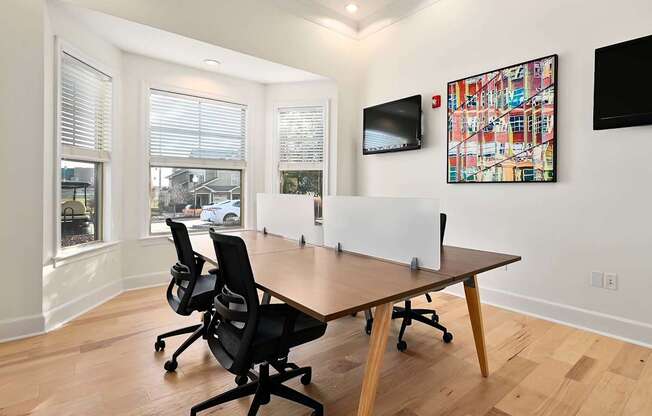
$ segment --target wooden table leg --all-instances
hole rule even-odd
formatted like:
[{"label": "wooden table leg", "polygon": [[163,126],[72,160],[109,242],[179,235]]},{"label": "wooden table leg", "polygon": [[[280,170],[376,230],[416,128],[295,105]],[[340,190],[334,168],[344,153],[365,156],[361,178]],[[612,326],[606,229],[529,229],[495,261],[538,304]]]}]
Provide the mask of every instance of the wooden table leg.
[{"label": "wooden table leg", "polygon": [[489,373],[486,346],[484,334],[484,330],[479,291],[477,283],[477,276],[473,276],[464,282],[464,288],[474,339],[482,376],[487,377]]},{"label": "wooden table leg", "polygon": [[386,348],[391,320],[393,303],[390,303],[381,305],[376,308],[369,349],[357,415],[360,416],[371,416],[373,413],[374,404],[380,377],[380,373],[383,359]]}]

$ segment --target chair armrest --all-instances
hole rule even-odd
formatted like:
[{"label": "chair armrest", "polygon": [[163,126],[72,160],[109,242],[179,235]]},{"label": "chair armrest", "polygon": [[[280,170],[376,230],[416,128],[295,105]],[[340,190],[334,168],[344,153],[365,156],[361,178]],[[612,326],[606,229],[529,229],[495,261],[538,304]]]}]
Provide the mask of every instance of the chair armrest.
[{"label": "chair armrest", "polygon": [[177,262],[170,270],[170,272],[176,284],[180,286],[185,282],[189,282],[191,279],[191,273],[189,268],[181,263]]}]

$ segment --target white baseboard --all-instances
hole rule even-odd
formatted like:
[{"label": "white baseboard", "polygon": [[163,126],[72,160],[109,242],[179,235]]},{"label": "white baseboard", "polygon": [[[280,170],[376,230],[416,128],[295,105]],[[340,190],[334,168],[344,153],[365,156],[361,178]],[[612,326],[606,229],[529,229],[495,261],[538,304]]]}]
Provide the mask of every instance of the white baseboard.
[{"label": "white baseboard", "polygon": [[123,287],[125,291],[140,289],[151,287],[159,286],[169,284],[171,279],[169,271],[162,271],[164,272],[159,272],[142,274],[125,277],[123,280]]},{"label": "white baseboard", "polygon": [[[585,330],[646,347],[652,348],[652,325],[646,323],[608,315],[598,312],[513,293],[497,289],[480,287],[481,301],[487,304],[531,316]],[[461,284],[446,288],[445,292],[457,296],[463,297],[464,293]]]},{"label": "white baseboard", "polygon": [[95,289],[90,292],[62,304],[49,310],[43,312],[44,324],[45,331],[47,332],[57,328],[88,311],[108,301],[123,292],[122,280],[117,280]]},{"label": "white baseboard", "polygon": [[40,314],[30,316],[8,319],[0,321],[0,342],[3,342],[15,340],[41,334],[44,332],[44,317]]},{"label": "white baseboard", "polygon": [[0,343],[38,335],[54,330],[126,291],[140,289],[168,284],[170,280],[169,271],[130,276],[123,279],[111,282],[90,292],[37,315],[4,320],[0,321]]}]

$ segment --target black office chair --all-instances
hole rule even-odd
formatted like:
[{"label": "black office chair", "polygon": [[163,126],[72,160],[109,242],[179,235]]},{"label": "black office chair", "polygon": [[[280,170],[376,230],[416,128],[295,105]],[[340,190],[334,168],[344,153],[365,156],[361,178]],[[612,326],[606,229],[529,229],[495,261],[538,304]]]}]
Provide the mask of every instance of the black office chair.
[{"label": "black office chair", "polygon": [[187,229],[184,224],[166,218],[166,224],[170,227],[177,253],[178,261],[171,269],[172,279],[167,290],[167,300],[172,309],[178,314],[186,316],[190,315],[195,311],[203,313],[202,323],[183,328],[159,335],[155,343],[155,351],[164,351],[165,345],[164,338],[190,333],[192,334],[173,354],[170,360],[166,361],[164,369],[171,372],[175,371],[178,365],[177,358],[184,351],[194,342],[201,337],[207,339],[213,301],[216,289],[217,269],[210,270],[208,275],[201,275],[204,261],[193,252]]},{"label": "black office chair", "polygon": [[[255,416],[261,405],[269,404],[272,394],[312,408],[314,416],[323,416],[323,406],[313,399],[284,385],[285,381],[301,376],[300,382],[305,385],[311,383],[312,371],[310,367],[300,367],[287,361],[290,349],[321,337],[325,332],[327,325],[285,304],[259,304],[258,294],[245,243],[240,237],[215,233],[212,229],[209,234],[213,240],[219,267],[217,278],[225,284],[214,299],[215,313],[210,324],[208,344],[214,355],[223,367],[235,375],[238,387],[214,397],[192,407],[191,416],[195,416],[199,412],[227,402],[255,394],[248,415]],[[276,370],[277,374],[269,375],[270,366]],[[260,364],[258,373],[252,370],[256,364]]]},{"label": "black office chair", "polygon": [[[450,343],[453,339],[453,334],[445,327],[439,323],[439,317],[436,311],[431,309],[413,309],[411,299],[407,299],[403,308],[396,306],[393,308],[392,319],[403,319],[400,331],[397,345],[397,349],[402,352],[407,349],[407,344],[403,339],[407,327],[411,325],[413,320],[419,321],[437,329],[443,332],[443,342]],[[440,213],[440,242],[443,245],[447,219],[446,213]],[[369,309],[365,314],[367,320],[365,329],[368,334],[372,333],[373,317]],[[433,302],[430,294],[426,293],[425,296],[428,302]],[[432,315],[428,319],[426,315]]]}]

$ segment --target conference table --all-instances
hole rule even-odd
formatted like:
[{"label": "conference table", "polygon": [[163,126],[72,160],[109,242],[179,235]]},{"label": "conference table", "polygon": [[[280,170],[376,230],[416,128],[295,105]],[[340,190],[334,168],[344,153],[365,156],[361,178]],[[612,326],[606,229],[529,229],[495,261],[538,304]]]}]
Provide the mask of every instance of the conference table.
[{"label": "conference table", "polygon": [[[257,285],[260,290],[323,322],[327,322],[375,307],[375,315],[357,415],[362,416],[372,415],[384,355],[389,335],[392,311],[394,303],[425,293],[463,282],[473,335],[482,376],[487,377],[489,372],[478,286],[478,274],[521,260],[519,256],[447,246],[442,247],[440,270],[412,269],[407,265],[327,247],[316,246],[257,231],[244,230],[226,233],[241,237],[246,245]],[[208,262],[217,265],[214,247],[208,234],[198,234],[191,237],[193,251]]]}]

